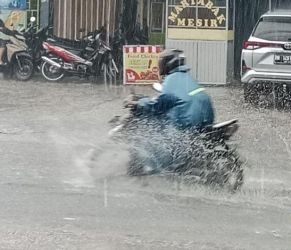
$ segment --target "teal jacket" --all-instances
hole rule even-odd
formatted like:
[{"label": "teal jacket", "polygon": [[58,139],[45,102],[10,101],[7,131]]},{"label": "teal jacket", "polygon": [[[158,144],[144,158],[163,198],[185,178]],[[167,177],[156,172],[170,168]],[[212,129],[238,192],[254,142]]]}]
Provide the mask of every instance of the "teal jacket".
[{"label": "teal jacket", "polygon": [[137,106],[137,110],[145,114],[152,114],[156,115],[161,114],[165,114],[168,119],[176,125],[180,127],[194,127],[198,129],[201,129],[208,125],[214,124],[214,112],[211,100],[203,88],[201,88],[197,82],[193,80],[189,72],[189,68],[185,66],[180,66],[173,70],[165,79],[163,83],[163,89],[161,95],[155,99],[144,98],[140,100]]}]

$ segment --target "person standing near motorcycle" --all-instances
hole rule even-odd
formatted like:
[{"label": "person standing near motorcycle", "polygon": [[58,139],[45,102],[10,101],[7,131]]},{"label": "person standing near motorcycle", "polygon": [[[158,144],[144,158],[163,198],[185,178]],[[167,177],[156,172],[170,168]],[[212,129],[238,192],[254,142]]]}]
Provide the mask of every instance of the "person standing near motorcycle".
[{"label": "person standing near motorcycle", "polygon": [[189,72],[190,70],[185,64],[185,58],[182,50],[171,50],[166,50],[160,54],[159,63],[160,75],[164,77],[162,92],[158,97],[153,99],[147,98],[143,98],[138,101],[128,101],[125,106],[132,108],[138,113],[153,115],[161,115],[165,114],[168,120],[170,121],[180,128],[194,128],[200,130],[214,123],[214,111],[211,99],[205,91],[205,89],[199,86],[197,82],[193,80]]}]

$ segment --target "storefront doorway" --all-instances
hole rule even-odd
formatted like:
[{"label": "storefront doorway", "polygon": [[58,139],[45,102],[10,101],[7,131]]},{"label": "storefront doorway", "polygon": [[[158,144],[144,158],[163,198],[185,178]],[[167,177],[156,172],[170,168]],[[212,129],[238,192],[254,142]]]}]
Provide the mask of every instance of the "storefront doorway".
[{"label": "storefront doorway", "polygon": [[34,16],[36,19],[37,26],[39,27],[40,23],[40,9],[41,1],[39,0],[27,0],[27,23],[29,23],[30,17]]},{"label": "storefront doorway", "polygon": [[149,43],[155,45],[161,45],[165,44],[165,23],[166,5],[166,1],[164,0],[151,0],[149,5],[148,8],[148,14],[150,22],[149,25],[150,29],[149,30]]},{"label": "storefront doorway", "polygon": [[234,0],[208,0],[195,1],[167,0],[166,48],[177,48],[183,50],[187,57],[187,63],[191,69],[191,73],[199,82],[207,84],[225,84],[231,81],[233,73],[233,41],[234,35],[233,26],[233,14]]}]

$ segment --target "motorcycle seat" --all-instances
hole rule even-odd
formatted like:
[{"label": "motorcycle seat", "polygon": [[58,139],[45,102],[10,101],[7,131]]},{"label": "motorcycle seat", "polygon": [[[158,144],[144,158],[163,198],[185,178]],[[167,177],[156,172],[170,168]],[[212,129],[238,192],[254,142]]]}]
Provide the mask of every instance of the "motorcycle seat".
[{"label": "motorcycle seat", "polygon": [[49,42],[56,43],[56,40],[52,38],[48,38],[47,41]]},{"label": "motorcycle seat", "polygon": [[205,131],[207,134],[209,136],[214,139],[218,140],[222,138],[223,138],[226,140],[227,140],[239,129],[238,120],[234,119],[232,120],[231,120],[213,125],[206,128]]},{"label": "motorcycle seat", "polygon": [[65,45],[61,42],[63,41],[59,41],[52,38],[48,38],[47,41],[55,45],[63,48],[64,49],[71,51],[80,52],[82,49],[77,46],[69,45]]}]

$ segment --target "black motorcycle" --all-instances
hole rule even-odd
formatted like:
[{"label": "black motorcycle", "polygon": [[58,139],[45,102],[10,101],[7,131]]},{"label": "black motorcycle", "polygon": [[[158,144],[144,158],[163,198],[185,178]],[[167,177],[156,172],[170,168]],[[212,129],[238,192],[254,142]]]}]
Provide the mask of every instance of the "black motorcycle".
[{"label": "black motorcycle", "polygon": [[51,27],[47,26],[38,30],[37,30],[35,26],[31,26],[23,33],[24,39],[25,37],[25,42],[28,48],[28,52],[31,56],[33,61],[34,69],[39,72],[41,65],[42,61],[41,56],[45,55],[45,51],[42,46],[43,42],[47,40],[48,38],[48,33],[50,29],[53,29]]},{"label": "black motorcycle", "polygon": [[[116,140],[120,139],[125,141],[131,147],[130,152],[130,162],[128,168],[128,174],[134,176],[158,174],[161,175],[177,175],[187,179],[204,184],[225,187],[232,191],[238,190],[243,185],[243,172],[242,163],[236,151],[229,145],[229,141],[238,128],[238,121],[234,120],[212,125],[200,131],[189,129],[177,129],[167,122],[167,119],[161,116],[147,116],[131,111],[129,115],[124,118],[114,118],[114,127],[108,134]],[[142,98],[139,95],[137,99]]]}]

